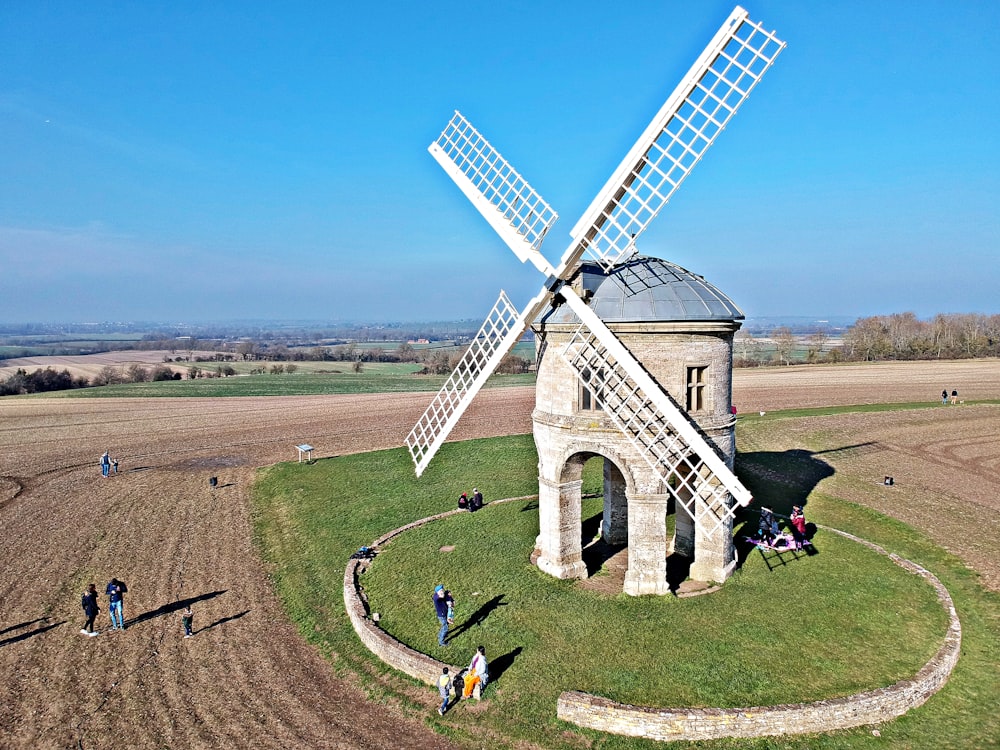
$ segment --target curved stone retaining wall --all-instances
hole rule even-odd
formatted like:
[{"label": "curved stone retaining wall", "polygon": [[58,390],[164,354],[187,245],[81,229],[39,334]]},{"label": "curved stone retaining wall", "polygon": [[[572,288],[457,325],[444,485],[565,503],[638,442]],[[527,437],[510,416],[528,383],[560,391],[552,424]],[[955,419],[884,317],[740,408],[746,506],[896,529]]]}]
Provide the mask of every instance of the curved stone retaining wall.
[{"label": "curved stone retaining wall", "polygon": [[[364,645],[385,663],[429,685],[434,685],[444,666],[448,666],[454,675],[462,668],[438,661],[399,642],[379,627],[371,618],[360,579],[371,561],[351,559],[345,571],[343,590],[346,610],[353,627]],[[377,551],[393,538],[409,530],[448,516],[469,511],[458,509],[424,518],[393,530],[368,545]],[[494,501],[485,505],[533,499],[535,495]]]},{"label": "curved stone retaining wall", "polygon": [[891,686],[840,698],[814,702],[761,707],[685,709],[667,709],[626,705],[595,696],[573,691],[562,693],[557,703],[557,716],[566,721],[599,731],[666,741],[715,739],[725,737],[748,737],[821,732],[889,721],[922,704],[945,684],[959,657],[961,642],[961,625],[950,594],[937,578],[927,570],[862,539],[835,529],[825,529],[853,540],[889,557],[894,563],[924,578],[935,588],[939,600],[949,615],[949,626],[944,642],[935,655],[913,678],[902,680]]},{"label": "curved stone retaining wall", "polygon": [[[961,625],[950,594],[933,574],[912,562],[901,558],[872,543],[842,531],[821,527],[871,548],[905,569],[924,578],[935,588],[939,600],[949,615],[949,627],[943,644],[932,659],[912,678],[900,681],[891,686],[840,698],[807,703],[725,709],[713,708],[688,708],[670,709],[626,705],[596,696],[574,691],[562,692],[557,702],[557,717],[577,725],[605,732],[665,741],[692,740],[823,732],[889,721],[922,704],[945,684],[959,657],[961,642]],[[353,626],[363,644],[385,663],[429,685],[434,685],[444,665],[457,672],[461,668],[438,661],[399,642],[384,631],[371,619],[360,580],[370,561],[350,560],[345,572],[343,592],[347,612]],[[422,519],[394,530],[374,541],[370,546],[376,550],[399,534],[437,519],[467,511],[455,510]],[[495,501],[504,502],[529,499],[533,496]]]}]

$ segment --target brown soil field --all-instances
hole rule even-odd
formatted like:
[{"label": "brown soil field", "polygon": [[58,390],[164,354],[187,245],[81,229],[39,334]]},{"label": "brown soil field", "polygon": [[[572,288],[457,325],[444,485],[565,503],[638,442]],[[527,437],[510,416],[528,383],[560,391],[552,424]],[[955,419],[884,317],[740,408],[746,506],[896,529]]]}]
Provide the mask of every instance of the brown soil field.
[{"label": "brown soil field", "polygon": [[[287,622],[252,543],[249,497],[256,467],[297,458],[294,444],[310,442],[319,457],[398,446],[431,397],[420,394],[210,399],[0,399],[0,706],[0,748],[110,748],[211,747],[312,748],[451,747],[450,743],[395,705],[369,703],[353,676],[340,676]],[[774,421],[789,450],[809,450],[834,469],[821,488],[869,504],[926,532],[982,573],[991,588],[1000,587],[996,558],[995,486],[1000,467],[1000,407],[963,405],[934,409]],[[733,398],[743,412],[876,401],[935,401],[945,386],[971,400],[1000,397],[1000,364],[990,361],[737,371]],[[453,434],[455,440],[529,432],[533,388],[484,390]],[[79,594],[91,580],[101,589],[113,575],[127,582],[126,631],[83,637]],[[178,602],[194,600],[196,637],[183,639]],[[119,474],[103,480],[96,461],[105,448],[121,461]],[[897,486],[870,493],[860,489],[893,473]],[[821,446],[802,444],[818,428],[825,437]],[[434,716],[435,694],[426,690],[427,716]],[[219,488],[209,489],[208,477],[218,476]],[[109,622],[103,611],[97,620],[103,631]]]},{"label": "brown soil field", "polygon": [[[12,375],[20,368],[30,373],[40,369],[51,368],[57,371],[68,370],[72,376],[90,379],[99,374],[104,367],[111,366],[124,370],[134,364],[149,368],[158,364],[165,364],[165,358],[173,359],[179,356],[188,357],[187,351],[150,350],[146,351],[134,350],[123,350],[84,355],[46,356],[16,358],[2,360],[0,368],[0,379],[4,379]],[[190,365],[195,364],[204,368],[216,364],[211,362],[172,362],[168,365],[176,372],[184,373]],[[216,352],[204,351],[194,351],[190,354],[192,359],[199,356],[210,359]]]}]

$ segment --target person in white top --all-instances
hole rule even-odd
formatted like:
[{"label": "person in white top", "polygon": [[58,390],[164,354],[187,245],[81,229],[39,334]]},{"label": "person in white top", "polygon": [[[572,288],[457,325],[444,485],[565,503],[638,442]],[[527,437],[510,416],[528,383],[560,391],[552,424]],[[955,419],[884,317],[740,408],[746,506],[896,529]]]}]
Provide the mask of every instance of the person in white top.
[{"label": "person in white top", "polygon": [[482,690],[486,685],[489,679],[488,664],[485,654],[485,650],[484,646],[480,645],[467,670],[464,679],[464,684],[463,699],[467,699],[475,694],[477,700],[481,699]]}]

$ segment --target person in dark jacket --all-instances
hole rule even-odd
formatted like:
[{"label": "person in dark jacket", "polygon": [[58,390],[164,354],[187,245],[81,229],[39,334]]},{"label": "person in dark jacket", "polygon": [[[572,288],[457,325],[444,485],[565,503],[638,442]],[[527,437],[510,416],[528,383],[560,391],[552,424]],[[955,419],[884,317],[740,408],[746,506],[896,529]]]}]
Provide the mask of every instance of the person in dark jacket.
[{"label": "person in dark jacket", "polygon": [[114,577],[108,584],[106,588],[106,594],[109,598],[109,613],[111,621],[111,630],[115,629],[124,630],[123,601],[123,596],[128,590],[126,584]]},{"label": "person in dark jacket", "polygon": [[81,605],[87,619],[84,627],[80,632],[89,636],[95,636],[99,633],[94,630],[94,622],[99,612],[98,601],[98,595],[95,584],[91,583],[82,596]]},{"label": "person in dark jacket", "polygon": [[483,506],[483,497],[478,488],[474,488],[472,497],[470,501],[469,506],[470,511],[475,511],[481,509]]},{"label": "person in dark jacket", "polygon": [[443,585],[437,585],[434,590],[433,601],[435,608],[437,618],[441,627],[438,633],[438,644],[445,647],[447,644],[445,639],[449,628],[448,615],[448,606],[446,598],[446,592]]}]

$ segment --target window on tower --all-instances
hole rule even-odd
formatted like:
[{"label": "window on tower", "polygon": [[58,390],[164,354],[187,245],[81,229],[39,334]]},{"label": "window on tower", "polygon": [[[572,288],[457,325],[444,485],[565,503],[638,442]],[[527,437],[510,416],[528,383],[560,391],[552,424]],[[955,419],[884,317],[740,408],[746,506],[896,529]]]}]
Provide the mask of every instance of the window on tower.
[{"label": "window on tower", "polygon": [[707,399],[707,391],[708,377],[707,379],[708,366],[690,366],[686,368],[687,375],[686,396],[686,408],[688,412],[703,411],[708,408]]},{"label": "window on tower", "polygon": [[599,398],[605,377],[603,369],[593,370],[586,368],[582,373],[584,381],[579,384],[578,401],[580,411],[601,411],[602,408],[599,402]]}]

